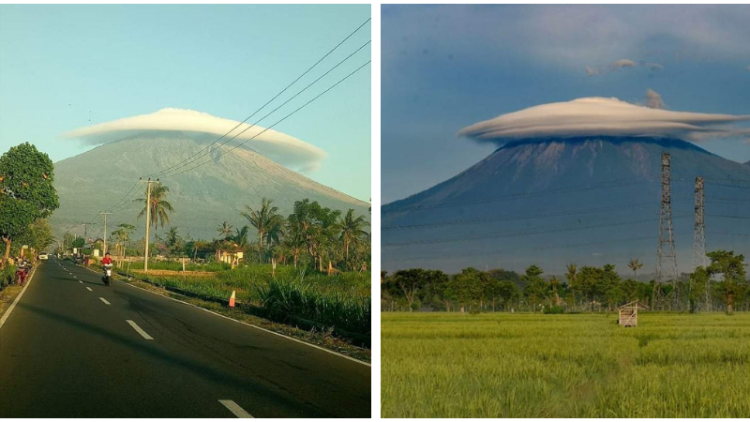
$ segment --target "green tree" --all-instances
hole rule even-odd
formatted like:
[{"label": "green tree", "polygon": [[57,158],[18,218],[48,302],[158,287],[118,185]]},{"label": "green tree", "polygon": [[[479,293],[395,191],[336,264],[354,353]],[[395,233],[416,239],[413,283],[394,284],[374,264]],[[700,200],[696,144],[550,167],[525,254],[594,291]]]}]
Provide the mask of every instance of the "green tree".
[{"label": "green tree", "polygon": [[27,245],[38,253],[43,251],[54,242],[54,238],[51,227],[46,219],[38,219],[30,225],[28,229],[17,240],[16,245]]},{"label": "green tree", "polygon": [[224,221],[216,230],[219,234],[222,240],[225,240],[231,236],[232,230],[235,228],[226,221]]},{"label": "green tree", "polygon": [[640,262],[637,258],[631,258],[628,264],[628,266],[634,273],[634,279],[638,280],[637,279],[637,271],[641,268],[642,268],[644,264]]},{"label": "green tree", "polygon": [[170,255],[177,254],[182,250],[184,246],[184,242],[182,238],[179,234],[177,227],[170,227],[166,235],[165,242],[168,252],[169,250]]},{"label": "green tree", "polygon": [[744,292],[745,286],[745,280],[744,255],[734,255],[733,251],[718,250],[707,254],[711,262],[708,268],[709,275],[719,274],[723,275],[724,280],[720,285],[720,290],[722,294],[724,302],[727,307],[727,314],[733,314],[736,297]]},{"label": "green tree", "polygon": [[462,270],[460,274],[455,275],[451,280],[448,287],[447,292],[450,297],[459,302],[461,306],[461,312],[464,312],[466,306],[470,306],[481,300],[484,289],[484,285],[490,278],[484,273],[474,268],[470,267]]},{"label": "green tree", "polygon": [[346,260],[348,263],[350,245],[357,242],[361,239],[367,237],[368,233],[364,228],[370,225],[363,216],[354,216],[354,209],[349,209],[345,216],[341,218],[337,224],[337,229],[341,231],[340,238],[343,242]]},{"label": "green tree", "polygon": [[528,303],[532,306],[532,310],[535,311],[537,307],[548,299],[550,295],[550,284],[542,278],[543,270],[535,265],[531,265],[526,269],[525,274],[521,277],[526,285],[524,292]]},{"label": "green tree", "polygon": [[123,223],[118,225],[116,230],[111,233],[112,237],[115,241],[118,248],[120,252],[121,259],[125,257],[126,253],[125,248],[126,243],[130,240],[131,235],[135,232],[135,226],[130,224]]},{"label": "green tree", "polygon": [[8,259],[12,243],[15,239],[23,235],[37,219],[46,218],[59,206],[58,196],[53,185],[54,179],[54,166],[47,154],[41,153],[35,146],[25,143],[9,149],[0,159],[0,235],[6,248],[0,267],[4,268]]},{"label": "green tree", "polygon": [[407,302],[410,312],[414,310],[415,304],[419,298],[419,293],[423,290],[427,288],[430,280],[428,272],[422,269],[409,269],[409,270],[396,271],[390,279],[393,287],[397,287]]},{"label": "green tree", "polygon": [[[156,227],[160,226],[163,228],[165,224],[170,224],[170,213],[174,213],[174,210],[172,206],[166,199],[169,192],[169,188],[161,184],[156,184],[151,187],[150,200],[150,224]],[[144,203],[144,209],[137,215],[138,219],[146,214],[148,205],[146,205],[147,199],[146,197],[135,199],[134,201]]]},{"label": "green tree", "polygon": [[283,219],[278,213],[278,207],[272,205],[272,200],[266,198],[262,198],[260,209],[254,209],[250,206],[246,206],[247,212],[239,213],[246,218],[257,231],[259,244],[259,261],[263,263],[263,250],[264,238],[266,234],[273,230],[278,230],[283,224]]},{"label": "green tree", "polygon": [[294,205],[294,211],[287,219],[291,230],[295,231],[300,235],[304,242],[310,255],[313,259],[315,264],[319,264],[319,269],[323,271],[323,255],[328,244],[336,241],[336,224],[341,213],[340,211],[320,206],[317,201],[310,202],[309,198],[301,201],[296,201]]}]

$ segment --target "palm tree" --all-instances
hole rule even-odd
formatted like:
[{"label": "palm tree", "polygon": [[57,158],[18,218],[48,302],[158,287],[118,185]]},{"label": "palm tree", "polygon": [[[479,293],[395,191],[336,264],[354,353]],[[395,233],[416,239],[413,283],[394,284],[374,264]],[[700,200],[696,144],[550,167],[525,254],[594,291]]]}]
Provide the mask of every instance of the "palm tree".
[{"label": "palm tree", "polygon": [[286,229],[287,223],[283,217],[279,217],[281,218],[280,224],[274,226],[270,228],[266,234],[266,241],[269,248],[274,244],[279,245],[281,240],[286,234]]},{"label": "palm tree", "polygon": [[[158,227],[157,222],[163,229],[165,222],[169,225],[170,221],[169,213],[174,213],[172,205],[165,199],[169,191],[169,188],[161,184],[157,184],[151,188],[150,202],[150,223],[153,225]],[[144,209],[139,213],[138,218],[146,214],[147,210],[147,206],[144,206]],[[146,198],[141,198],[134,200],[138,202],[146,203]]]},{"label": "palm tree", "polygon": [[231,236],[232,231],[234,227],[231,225],[226,221],[224,221],[216,230],[224,240]]},{"label": "palm tree", "polygon": [[550,284],[555,300],[555,304],[556,306],[560,306],[561,300],[558,292],[558,288],[559,288],[561,284],[559,279],[555,276],[550,277]]},{"label": "palm tree", "polygon": [[262,198],[261,209],[255,210],[249,206],[246,206],[247,212],[241,212],[240,214],[245,217],[258,232],[259,246],[259,258],[260,262],[263,262],[263,241],[267,233],[278,229],[283,224],[283,219],[278,213],[278,207],[272,205],[273,200]]},{"label": "palm tree", "polygon": [[125,258],[125,253],[124,244],[129,241],[131,235],[135,230],[135,226],[128,224],[118,224],[118,229],[112,232],[113,237],[117,243],[116,244],[120,250],[121,261]]},{"label": "palm tree", "polygon": [[353,209],[349,209],[345,216],[339,220],[336,227],[341,231],[340,238],[344,243],[346,261],[348,262],[349,258],[349,249],[351,244],[357,242],[362,237],[366,237],[368,233],[363,229],[370,224],[365,220],[363,216],[358,216],[355,218]]},{"label": "palm tree", "polygon": [[634,272],[634,277],[637,281],[637,270],[643,267],[644,264],[639,262],[640,261],[636,258],[631,258],[628,264],[628,265]]},{"label": "palm tree", "polygon": [[305,241],[303,236],[299,229],[288,222],[287,223],[287,229],[286,234],[283,238],[283,243],[284,247],[290,250],[292,255],[294,259],[294,267],[297,268],[298,263],[301,250],[305,247]]},{"label": "palm tree", "polygon": [[244,225],[242,229],[235,229],[236,235],[231,237],[231,240],[239,246],[239,247],[244,248],[247,246],[247,234],[249,227]]}]

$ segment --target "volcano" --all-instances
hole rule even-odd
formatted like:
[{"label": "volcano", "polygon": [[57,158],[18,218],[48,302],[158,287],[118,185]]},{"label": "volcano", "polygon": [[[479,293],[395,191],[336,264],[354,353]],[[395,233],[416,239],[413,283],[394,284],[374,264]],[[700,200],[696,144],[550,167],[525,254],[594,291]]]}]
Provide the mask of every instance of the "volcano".
[{"label": "volcano", "polygon": [[[250,224],[238,213],[245,210],[245,206],[258,207],[263,197],[272,199],[284,217],[292,212],[294,202],[308,198],[330,208],[345,211],[353,208],[357,214],[369,218],[368,204],[319,183],[252,150],[241,148],[229,151],[231,145],[213,148],[209,157],[199,160],[182,170],[204,162],[208,163],[190,171],[172,176],[161,176],[161,182],[170,189],[167,199],[176,211],[171,216],[171,226],[177,227],[182,236],[189,235],[197,239],[212,239],[217,237],[216,227],[226,220],[237,228]],[[108,229],[111,233],[119,223],[135,224],[138,230],[133,239],[143,236],[145,220],[135,218],[143,207],[142,203],[135,203],[132,199],[145,197],[145,185],[140,184],[131,190],[139,177],[169,168],[204,150],[213,138],[177,132],[166,132],[161,134],[148,133],[101,145],[85,153],[55,163],[56,178],[55,183],[61,206],[52,216],[51,223],[57,236],[67,231],[83,234],[82,222],[101,221],[98,211],[114,208],[121,208],[108,217]],[[87,237],[102,237],[102,228],[101,224],[88,230]],[[114,206],[130,192],[133,197]]]},{"label": "volcano", "polygon": [[508,142],[481,161],[458,175],[425,191],[382,207],[382,253],[384,270],[420,267],[456,272],[465,267],[521,269],[536,263],[548,273],[562,274],[566,264],[589,265],[615,264],[621,273],[628,272],[626,264],[631,257],[645,263],[644,273],[654,270],[659,230],[662,151],[671,156],[672,215],[679,271],[690,271],[694,221],[694,195],[695,177],[705,178],[705,218],[707,250],[732,249],[739,253],[750,254],[750,166],[728,160],[680,139],[663,137],[586,135],[575,137],[552,137]]}]

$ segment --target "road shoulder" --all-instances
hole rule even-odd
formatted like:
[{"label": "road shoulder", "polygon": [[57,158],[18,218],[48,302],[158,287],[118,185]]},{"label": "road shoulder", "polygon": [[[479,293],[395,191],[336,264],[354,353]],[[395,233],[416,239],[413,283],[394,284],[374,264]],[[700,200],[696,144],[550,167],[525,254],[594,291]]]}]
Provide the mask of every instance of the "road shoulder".
[{"label": "road shoulder", "polygon": [[31,282],[36,271],[37,267],[34,267],[29,275],[27,280],[23,287],[17,285],[9,286],[0,291],[0,329],[2,327],[12,311]]}]

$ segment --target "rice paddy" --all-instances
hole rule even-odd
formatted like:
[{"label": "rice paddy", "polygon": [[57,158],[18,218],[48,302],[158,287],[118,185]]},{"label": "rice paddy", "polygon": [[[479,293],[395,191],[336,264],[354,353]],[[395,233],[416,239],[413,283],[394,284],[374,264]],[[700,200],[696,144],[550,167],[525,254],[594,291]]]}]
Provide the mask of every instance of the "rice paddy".
[{"label": "rice paddy", "polygon": [[382,320],[382,417],[616,417],[625,418],[688,417],[750,417],[750,314],[664,314],[643,312],[639,316],[639,327],[619,328],[616,314],[541,315],[535,314],[383,313]]}]

